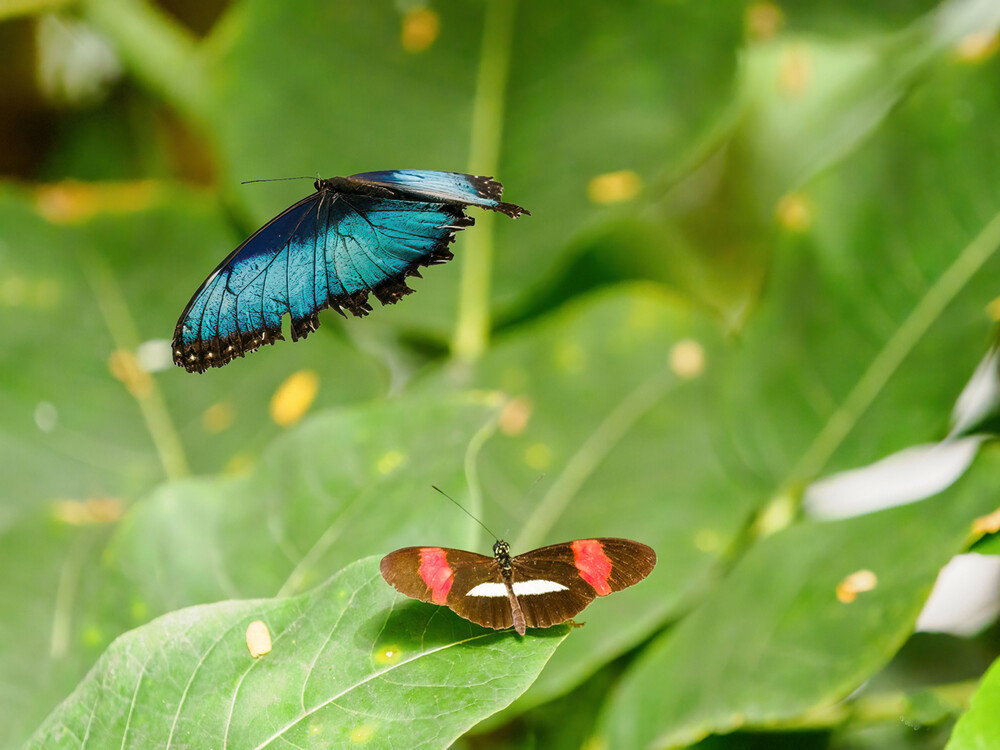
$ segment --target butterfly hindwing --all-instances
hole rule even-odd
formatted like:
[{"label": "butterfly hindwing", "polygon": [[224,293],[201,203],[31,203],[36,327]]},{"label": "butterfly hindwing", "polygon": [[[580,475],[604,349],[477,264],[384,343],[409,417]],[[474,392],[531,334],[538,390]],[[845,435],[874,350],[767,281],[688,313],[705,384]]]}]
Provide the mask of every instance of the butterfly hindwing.
[{"label": "butterfly hindwing", "polygon": [[456,231],[474,223],[458,205],[413,201],[390,200],[361,195],[344,195],[322,189],[282,213],[248,239],[222,263],[196,293],[182,315],[174,332],[173,349],[175,363],[191,371],[202,371],[212,366],[220,366],[281,338],[281,320],[290,313],[292,340],[303,338],[319,327],[318,311],[327,307],[361,316],[370,311],[369,292],[384,304],[391,304],[412,291],[403,280],[423,266],[444,262],[453,256],[448,249]]},{"label": "butterfly hindwing", "polygon": [[502,184],[492,178],[451,172],[412,170],[393,170],[361,173],[352,175],[349,179],[407,193],[419,199],[460,203],[498,211],[515,218],[520,215],[531,213],[516,204],[505,203],[500,200],[502,193]]}]

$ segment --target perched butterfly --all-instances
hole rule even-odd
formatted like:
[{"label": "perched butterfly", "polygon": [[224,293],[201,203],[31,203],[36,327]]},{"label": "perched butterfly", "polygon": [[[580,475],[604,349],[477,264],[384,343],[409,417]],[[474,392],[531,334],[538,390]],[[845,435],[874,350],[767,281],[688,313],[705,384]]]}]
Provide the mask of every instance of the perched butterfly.
[{"label": "perched butterfly", "polygon": [[419,600],[447,606],[461,617],[483,626],[495,629],[514,627],[518,634],[524,635],[527,627],[548,627],[565,622],[581,611],[597,596],[603,596],[638,583],[651,572],[656,562],[655,552],[644,544],[621,538],[598,538],[578,540],[544,547],[511,558],[507,542],[499,540],[493,546],[494,558],[462,550],[434,547],[413,547],[397,550],[384,557],[380,567],[383,578],[403,594]]},{"label": "perched butterfly", "polygon": [[318,312],[327,307],[361,316],[371,311],[367,296],[372,293],[385,306],[414,291],[405,284],[405,277],[418,274],[418,267],[446,262],[454,256],[448,249],[457,231],[475,223],[464,211],[470,204],[514,217],[530,212],[515,204],[501,202],[502,184],[492,178],[447,172],[405,170],[372,172],[315,181],[316,192],[292,206],[254,233],[225,259],[199,288],[179,318],[172,344],[174,362],[189,371],[205,372],[282,338],[281,319],[289,312],[293,342],[319,328]]}]

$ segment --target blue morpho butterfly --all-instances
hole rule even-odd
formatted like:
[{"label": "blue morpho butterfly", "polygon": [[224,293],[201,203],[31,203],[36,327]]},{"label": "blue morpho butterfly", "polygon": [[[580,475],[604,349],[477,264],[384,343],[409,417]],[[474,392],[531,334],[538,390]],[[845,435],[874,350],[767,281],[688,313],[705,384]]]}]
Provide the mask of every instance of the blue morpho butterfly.
[{"label": "blue morpho butterfly", "polygon": [[470,204],[516,217],[530,212],[514,204],[501,202],[502,184],[489,177],[437,171],[400,170],[371,172],[315,181],[316,192],[293,205],[253,234],[226,258],[199,288],[178,320],[172,344],[174,362],[189,371],[205,372],[282,338],[281,319],[290,312],[292,341],[305,337],[319,326],[318,312],[326,307],[364,317],[371,309],[367,296],[372,293],[385,306],[414,291],[405,284],[405,277],[418,274],[418,267],[448,262],[453,256],[448,247],[457,231],[475,224],[464,212]]}]

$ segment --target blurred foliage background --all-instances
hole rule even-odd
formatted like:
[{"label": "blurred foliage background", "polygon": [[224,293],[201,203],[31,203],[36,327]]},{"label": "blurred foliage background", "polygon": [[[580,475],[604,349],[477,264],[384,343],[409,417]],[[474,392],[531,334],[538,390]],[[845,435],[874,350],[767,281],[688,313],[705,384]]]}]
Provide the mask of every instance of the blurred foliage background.
[{"label": "blurred foliage background", "polygon": [[[1000,517],[995,330],[1000,314],[1000,8],[994,0],[528,2],[435,0],[275,3],[261,1],[0,0],[0,462],[0,745],[41,747],[212,746],[547,748],[1000,748],[1000,629]],[[244,180],[402,168],[494,174],[532,215],[515,222],[476,212],[477,226],[459,236],[454,262],[430,270],[401,304],[352,321],[324,312],[322,328],[303,344],[281,343],[199,377],[171,366],[168,345],[178,315],[201,280],[244,236],[310,190],[307,181],[239,185]],[[491,540],[429,486],[446,489],[520,550],[583,536],[627,536],[654,546],[660,562],[647,582],[587,609],[584,629],[491,635],[433,607],[401,602],[376,575],[378,557],[402,545],[436,544],[488,551]],[[266,619],[276,651],[254,663],[241,641],[247,621]]]}]

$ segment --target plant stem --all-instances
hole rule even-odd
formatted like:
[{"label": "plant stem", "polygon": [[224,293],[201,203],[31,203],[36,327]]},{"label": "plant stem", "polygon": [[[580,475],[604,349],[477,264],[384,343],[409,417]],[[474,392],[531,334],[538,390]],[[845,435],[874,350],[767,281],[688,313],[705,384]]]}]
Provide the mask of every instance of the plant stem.
[{"label": "plant stem", "polygon": [[945,309],[963,288],[1000,247],[1000,215],[996,215],[966,247],[923,296],[894,334],[885,344],[836,411],[817,435],[790,475],[790,483],[808,482],[815,478],[909,354],[913,351],[932,324],[939,320]]},{"label": "plant stem", "polygon": [[[492,176],[496,173],[501,145],[505,101],[516,0],[487,0],[480,60],[474,101],[468,170],[471,174]],[[458,320],[452,343],[452,354],[460,361],[469,363],[478,359],[487,348],[490,325],[490,285],[492,268],[494,216],[491,212],[477,218],[479,227],[465,236],[460,287]]]},{"label": "plant stem", "polygon": [[209,96],[206,72],[196,39],[167,15],[143,0],[83,0],[82,9],[84,18],[111,41],[126,67],[148,87],[185,115],[201,121],[206,117]]},{"label": "plant stem", "polygon": [[[148,387],[138,390],[129,389],[136,400],[159,457],[166,477],[171,481],[188,476],[190,472],[183,444],[171,418],[160,388],[154,377],[149,376]],[[136,328],[119,287],[111,272],[102,260],[91,254],[84,257],[85,266],[96,301],[107,326],[116,349],[134,353],[140,341]]]}]

